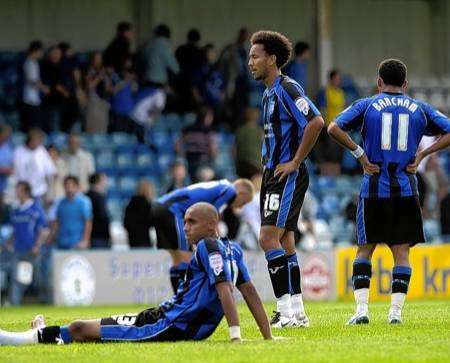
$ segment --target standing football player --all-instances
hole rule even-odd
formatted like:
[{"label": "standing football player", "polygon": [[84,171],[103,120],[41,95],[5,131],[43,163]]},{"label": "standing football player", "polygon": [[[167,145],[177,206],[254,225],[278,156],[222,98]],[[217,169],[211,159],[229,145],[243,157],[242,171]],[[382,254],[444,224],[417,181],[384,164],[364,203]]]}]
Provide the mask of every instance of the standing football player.
[{"label": "standing football player", "polygon": [[262,158],[264,170],[261,192],[261,228],[259,242],[265,253],[272,285],[277,301],[277,309],[271,321],[272,326],[278,328],[293,326],[308,326],[309,322],[304,309],[301,290],[300,269],[296,254],[294,236],[300,211],[309,182],[308,174],[304,161],[315,144],[324,122],[318,110],[306,96],[302,88],[298,83],[281,73],[281,69],[291,57],[292,46],[289,40],[282,34],[271,31],[258,31],[252,35],[249,56],[249,67],[254,78],[263,81],[266,87],[262,100],[265,137],[262,148]]},{"label": "standing football player", "polygon": [[[388,316],[388,323],[402,323],[401,314],[412,272],[409,261],[410,247],[425,240],[423,231],[421,211],[418,200],[417,180],[415,173],[419,164],[424,157],[447,147],[450,143],[450,122],[447,117],[426,103],[411,98],[404,93],[407,86],[407,69],[404,63],[395,59],[386,59],[379,65],[377,85],[380,93],[372,97],[359,100],[341,113],[328,127],[328,133],[340,144],[349,150],[362,165],[364,172],[357,212],[357,229],[358,249],[353,265],[352,279],[356,304],[356,312],[347,324],[367,324],[369,320],[368,305],[371,274],[371,258],[377,243],[387,243],[393,253],[394,265],[392,273],[392,285],[391,304]],[[432,145],[417,153],[419,142],[423,135],[440,136]],[[356,144],[346,132],[359,129],[363,140],[363,147]]]}]

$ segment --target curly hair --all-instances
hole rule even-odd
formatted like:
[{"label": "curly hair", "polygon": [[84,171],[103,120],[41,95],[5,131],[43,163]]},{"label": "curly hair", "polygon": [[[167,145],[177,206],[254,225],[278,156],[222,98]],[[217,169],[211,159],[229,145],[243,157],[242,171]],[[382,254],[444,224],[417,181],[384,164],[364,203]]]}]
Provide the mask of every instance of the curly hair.
[{"label": "curly hair", "polygon": [[378,74],[385,84],[393,86],[402,87],[406,79],[407,75],[407,68],[405,64],[401,61],[397,59],[386,59],[381,62],[378,69]]},{"label": "curly hair", "polygon": [[292,50],[292,45],[288,38],[279,32],[262,30],[253,34],[250,39],[251,45],[259,44],[263,45],[264,49],[268,55],[276,55],[276,63],[278,68],[281,68],[287,63],[291,56]]}]

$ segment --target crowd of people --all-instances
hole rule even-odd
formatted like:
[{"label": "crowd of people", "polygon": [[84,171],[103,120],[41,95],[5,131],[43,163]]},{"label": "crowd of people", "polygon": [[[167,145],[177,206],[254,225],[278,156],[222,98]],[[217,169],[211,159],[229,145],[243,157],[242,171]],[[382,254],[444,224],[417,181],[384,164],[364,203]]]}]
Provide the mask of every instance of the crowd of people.
[{"label": "crowd of people", "polygon": [[[153,146],[147,135],[161,113],[195,114],[196,121],[182,128],[172,151],[178,156],[172,164],[160,194],[165,194],[194,182],[214,180],[221,176],[215,169],[220,147],[217,138],[217,130],[226,130],[234,134],[233,163],[238,177],[251,179],[257,192],[260,188],[262,172],[260,147],[265,134],[261,126],[260,97],[255,103],[251,94],[261,95],[263,88],[250,74],[247,66],[249,31],[245,28],[240,29],[235,39],[220,51],[211,43],[206,43],[197,29],[188,30],[186,43],[172,50],[170,28],[163,24],[155,27],[152,38],[142,46],[134,47],[134,28],[128,21],[117,24],[116,35],[104,51],[95,51],[84,61],[67,42],[46,48],[39,40],[31,42],[20,65],[20,130],[28,135],[25,142],[14,149],[10,141],[12,128],[0,122],[0,225],[10,225],[12,230],[0,232],[8,237],[2,247],[0,277],[0,287],[9,275],[9,300],[11,304],[20,304],[25,290],[32,280],[38,287],[41,302],[49,301],[49,258],[52,248],[67,249],[111,248],[110,215],[107,206],[108,175],[97,170],[93,154],[82,147],[80,132],[91,134],[122,132],[135,134],[138,141],[150,150]],[[448,179],[437,155],[421,164],[418,174],[424,217],[441,218],[442,235],[450,235]],[[142,180],[125,208],[123,225],[127,232],[130,247],[150,247],[152,242],[149,234],[151,201],[156,196],[154,188],[148,180]],[[361,172],[359,164],[326,135],[325,127],[311,155],[309,166],[313,174],[335,177],[343,173],[353,175]],[[327,125],[358,96],[357,88],[337,69],[329,71],[329,82],[317,95],[316,102]],[[228,209],[223,214],[228,236],[245,241],[246,248],[256,248],[259,231],[259,196],[255,195],[253,201],[245,206],[238,217]],[[308,67],[311,49],[307,43],[300,41],[295,46],[294,55],[283,71],[306,89],[310,78]],[[304,233],[318,240],[317,231],[320,226],[315,220],[318,202],[314,194],[307,192],[301,218]],[[44,135],[57,131],[69,134],[66,149],[53,144],[44,145]],[[352,199],[346,207],[349,220],[354,220],[356,203]],[[15,193],[7,195],[7,187],[15,184]]]}]

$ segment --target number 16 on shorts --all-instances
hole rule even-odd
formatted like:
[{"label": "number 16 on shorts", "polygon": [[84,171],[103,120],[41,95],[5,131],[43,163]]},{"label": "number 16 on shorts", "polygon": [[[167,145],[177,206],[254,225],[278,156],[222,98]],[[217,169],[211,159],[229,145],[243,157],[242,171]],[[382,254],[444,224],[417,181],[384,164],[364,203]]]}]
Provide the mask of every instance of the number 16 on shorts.
[{"label": "number 16 on shorts", "polygon": [[273,213],[278,211],[280,205],[279,194],[267,194],[265,195],[264,208],[264,217],[268,217],[272,215]]}]

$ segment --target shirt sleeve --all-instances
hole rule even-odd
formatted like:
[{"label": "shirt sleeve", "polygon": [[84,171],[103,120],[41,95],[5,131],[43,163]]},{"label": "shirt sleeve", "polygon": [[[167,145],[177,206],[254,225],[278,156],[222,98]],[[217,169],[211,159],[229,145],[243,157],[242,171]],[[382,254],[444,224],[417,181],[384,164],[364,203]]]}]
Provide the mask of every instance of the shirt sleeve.
[{"label": "shirt sleeve", "polygon": [[230,282],[232,281],[229,267],[225,260],[223,255],[221,251],[217,240],[211,239],[206,239],[198,245],[197,256],[204,268],[209,280],[210,285],[214,285],[221,282]]},{"label": "shirt sleeve", "polygon": [[366,99],[361,99],[363,100],[358,100],[348,107],[336,117],[335,121],[340,128],[345,131],[361,130],[363,123],[364,115],[367,108],[367,104]]},{"label": "shirt sleeve", "polygon": [[297,122],[301,127],[305,127],[308,122],[315,117],[321,115],[319,111],[313,103],[304,93],[300,86],[292,82],[286,81],[281,82],[282,94],[282,100],[289,113],[294,117]]},{"label": "shirt sleeve", "polygon": [[450,132],[450,122],[449,118],[445,116],[445,115],[428,104],[424,103],[421,103],[420,106],[424,113],[426,118],[427,124],[424,133],[427,136],[433,136],[445,134]]},{"label": "shirt sleeve", "polygon": [[93,218],[92,205],[92,204],[89,198],[88,197],[84,197],[83,200],[84,201],[83,206],[83,216],[85,219],[86,220],[90,220]]},{"label": "shirt sleeve", "polygon": [[244,261],[243,254],[243,252],[241,248],[237,243],[233,243],[233,248],[235,248],[237,253],[236,254],[236,261],[238,270],[238,274],[236,282],[236,286],[240,286],[242,284],[251,281],[250,276],[246,265]]},{"label": "shirt sleeve", "polygon": [[218,197],[214,200],[213,204],[219,212],[220,213],[222,213],[226,208],[234,199],[236,196],[236,192],[234,186],[230,184],[223,189]]},{"label": "shirt sleeve", "polygon": [[36,222],[36,228],[39,230],[43,229],[41,228],[45,228],[48,226],[46,218],[45,213],[40,203],[38,203],[37,208],[38,217]]}]

